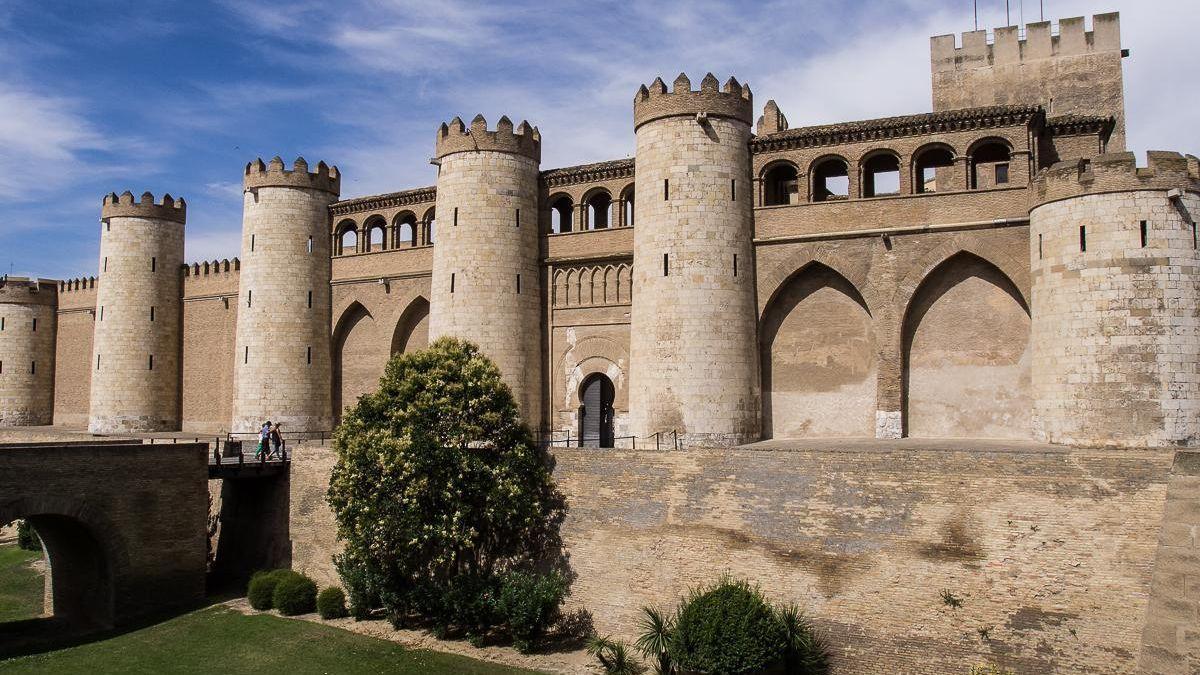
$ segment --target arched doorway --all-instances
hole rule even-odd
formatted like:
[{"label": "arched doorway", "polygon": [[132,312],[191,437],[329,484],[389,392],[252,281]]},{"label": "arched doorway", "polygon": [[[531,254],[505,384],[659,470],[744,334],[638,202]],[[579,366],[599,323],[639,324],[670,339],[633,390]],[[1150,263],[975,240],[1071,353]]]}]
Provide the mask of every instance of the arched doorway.
[{"label": "arched doorway", "polygon": [[580,446],[610,448],[614,446],[613,418],[615,389],[611,380],[604,374],[596,373],[586,378],[580,389],[579,426]]},{"label": "arched doorway", "polygon": [[924,279],[908,305],[903,332],[903,401],[906,435],[914,437],[947,437],[1028,439],[1031,435],[1030,355],[1030,316],[1026,301],[1014,283],[995,265],[971,253],[961,252],[944,261]]}]

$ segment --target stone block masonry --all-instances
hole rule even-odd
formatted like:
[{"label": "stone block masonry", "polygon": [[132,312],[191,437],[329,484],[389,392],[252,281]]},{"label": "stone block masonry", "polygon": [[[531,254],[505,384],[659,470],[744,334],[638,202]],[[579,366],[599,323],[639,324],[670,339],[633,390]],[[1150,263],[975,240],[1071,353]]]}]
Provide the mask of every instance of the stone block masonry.
[{"label": "stone block masonry", "polygon": [[178,430],[180,423],[181,319],[182,273],[186,204],[166,194],[159,205],[148,192],[136,203],[131,193],[111,194],[105,198],[101,215],[100,260],[93,343],[89,428],[93,433],[111,433]]},{"label": "stone block masonry", "polygon": [[0,281],[0,427],[50,424],[53,416],[56,325],[57,283],[49,280],[2,277]]}]

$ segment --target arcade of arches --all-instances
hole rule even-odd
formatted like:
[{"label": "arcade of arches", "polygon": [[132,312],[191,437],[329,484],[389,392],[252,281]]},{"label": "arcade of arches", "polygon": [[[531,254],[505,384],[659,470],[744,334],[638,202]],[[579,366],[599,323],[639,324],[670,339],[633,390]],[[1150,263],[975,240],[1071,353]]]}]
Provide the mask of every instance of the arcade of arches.
[{"label": "arcade of arches", "polygon": [[858,288],[838,271],[816,262],[803,266],[783,283],[768,303],[761,319],[760,344],[763,392],[763,436],[767,438],[834,437],[874,438],[880,388],[886,384],[881,364],[890,356],[885,335],[899,335],[899,367],[905,436],[1028,439],[1030,435],[1030,320],[1027,302],[1015,284],[995,265],[973,254],[961,252],[944,260],[925,276],[906,305],[885,313],[870,305]]}]

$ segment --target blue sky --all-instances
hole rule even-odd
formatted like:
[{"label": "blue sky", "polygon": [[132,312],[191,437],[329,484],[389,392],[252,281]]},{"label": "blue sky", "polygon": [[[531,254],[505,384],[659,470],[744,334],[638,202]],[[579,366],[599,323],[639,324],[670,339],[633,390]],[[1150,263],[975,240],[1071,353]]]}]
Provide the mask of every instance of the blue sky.
[{"label": "blue sky", "polygon": [[[74,2],[54,0],[0,0],[0,271],[60,278],[95,274],[100,200],[108,191],[182,195],[188,200],[187,259],[196,260],[237,256],[242,166],[256,156],[326,160],[344,171],[343,198],[433,184],[434,173],[428,162],[439,122],[481,112],[493,123],[502,113],[541,127],[544,168],[624,157],[632,153],[631,100],[640,83],[686,71],[697,81],[706,71],[752,84],[758,106],[776,98],[793,126],[927,111],[930,107],[928,37],[972,29],[971,0],[768,1],[751,3],[704,0],[512,2],[373,0]],[[1123,38],[1133,57],[1125,61],[1130,148],[1199,152],[1200,62],[1194,57],[1194,29],[1200,22],[1200,3],[1193,0],[1045,0],[1047,19],[1121,10]],[[980,0],[981,26],[1004,25],[1004,0]],[[1037,20],[1037,0],[1025,0],[1025,20]],[[1012,0],[1014,24],[1018,22],[1020,0]]]}]

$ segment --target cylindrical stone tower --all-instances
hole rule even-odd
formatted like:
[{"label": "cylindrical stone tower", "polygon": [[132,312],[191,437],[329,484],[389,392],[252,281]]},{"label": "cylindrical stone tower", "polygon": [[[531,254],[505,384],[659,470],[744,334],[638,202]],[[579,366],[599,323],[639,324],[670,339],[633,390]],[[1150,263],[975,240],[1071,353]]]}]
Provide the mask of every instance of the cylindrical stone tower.
[{"label": "cylindrical stone tower", "polygon": [[636,160],[634,252],[630,364],[630,411],[636,435],[678,431],[685,444],[725,446],[758,440],[760,432],[760,392],[753,254],[752,178],[749,145],[753,101],[750,89],[731,77],[722,90],[712,73],[703,78],[700,91],[692,91],[688,78],[681,73],[669,94],[661,79],[639,90],[634,101]]},{"label": "cylindrical stone tower", "polygon": [[289,172],[278,156],[265,165],[260,159],[247,165],[244,176],[244,202],[239,303],[237,319],[232,432],[258,431],[263,421],[282,422],[285,432],[326,431],[332,428],[330,346],[331,302],[331,271],[328,206],[340,195],[340,176],[337,169],[320,162],[312,174],[303,158],[298,158]]},{"label": "cylindrical stone tower", "polygon": [[52,424],[53,402],[57,289],[55,282],[12,277],[0,277],[0,427],[43,425]]},{"label": "cylindrical stone tower", "polygon": [[519,406],[524,421],[536,431],[541,425],[541,396],[542,380],[538,194],[540,155],[540,133],[524,121],[515,131],[509,118],[501,117],[495,131],[489,131],[483,116],[476,116],[467,130],[459,118],[438,128],[435,153],[440,163],[437,181],[436,211],[438,222],[438,238],[434,250],[429,331],[431,340],[441,336],[454,336],[474,342],[498,365]]},{"label": "cylindrical stone tower", "polygon": [[178,430],[181,417],[181,271],[183,263],[186,203],[165,194],[160,205],[148,191],[137,202],[128,190],[118,197],[115,193],[105,197],[102,207],[100,247],[100,266],[91,368],[89,430],[94,433],[118,433]]},{"label": "cylindrical stone tower", "polygon": [[1090,161],[1059,163],[1039,175],[1030,219],[1033,420],[1035,437],[1055,443],[1147,447],[1193,444],[1200,439],[1200,260],[1197,249],[1196,219],[1200,216],[1200,170],[1195,157],[1151,151],[1148,168],[1137,168],[1132,152],[1103,155]]}]

